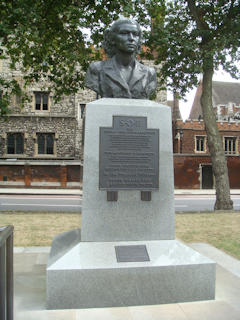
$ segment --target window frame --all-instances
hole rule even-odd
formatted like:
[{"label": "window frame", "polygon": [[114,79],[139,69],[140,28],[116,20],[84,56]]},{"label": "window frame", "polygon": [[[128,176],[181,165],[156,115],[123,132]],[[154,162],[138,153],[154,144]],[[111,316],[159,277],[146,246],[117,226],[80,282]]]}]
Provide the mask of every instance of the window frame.
[{"label": "window frame", "polygon": [[[51,157],[56,156],[56,134],[52,132],[37,132],[36,135],[35,152],[35,156],[40,157]],[[39,138],[42,136],[44,140],[43,145],[43,153],[39,153],[40,148],[39,145]],[[52,139],[51,146],[48,145],[48,137],[52,137],[50,138]],[[52,153],[48,153],[48,148],[52,148]]]},{"label": "window frame", "polygon": [[[10,156],[23,156],[25,152],[25,137],[24,133],[20,132],[7,132],[6,137],[6,154]],[[9,140],[10,136],[13,136],[14,138],[14,142],[13,140],[14,147],[13,145],[14,152],[9,153]],[[20,150],[18,150],[18,145],[17,138],[20,137],[21,137],[21,146],[22,152],[20,152],[22,153],[16,152]]]},{"label": "window frame", "polygon": [[[206,135],[195,135],[195,153],[206,153],[207,148],[206,143],[207,143],[207,139]],[[198,150],[199,148],[199,141],[198,143],[199,140],[203,140],[202,145],[204,147],[199,149],[202,149],[204,150]]]},{"label": "window frame", "polygon": [[[33,102],[33,108],[35,112],[49,112],[50,110],[50,92],[46,91],[34,91],[33,94],[34,97]],[[46,104],[46,100],[44,104],[44,100],[47,96],[47,102]],[[37,103],[37,101],[38,99],[37,97],[38,95],[40,100],[38,101],[39,103]],[[47,104],[47,108],[43,106]],[[37,104],[40,106],[37,109]]]},{"label": "window frame", "polygon": [[[225,154],[226,155],[238,155],[238,141],[237,136],[224,136],[223,139],[223,146]],[[228,140],[228,145],[226,149],[226,144]],[[231,147],[230,142],[232,142],[232,146]],[[231,150],[229,151],[229,149],[233,149]],[[227,148],[228,150],[226,150]]]},{"label": "window frame", "polygon": [[85,112],[86,108],[86,103],[84,104],[85,103],[80,103],[79,106],[79,112],[80,114],[79,119],[83,119],[84,117]]}]

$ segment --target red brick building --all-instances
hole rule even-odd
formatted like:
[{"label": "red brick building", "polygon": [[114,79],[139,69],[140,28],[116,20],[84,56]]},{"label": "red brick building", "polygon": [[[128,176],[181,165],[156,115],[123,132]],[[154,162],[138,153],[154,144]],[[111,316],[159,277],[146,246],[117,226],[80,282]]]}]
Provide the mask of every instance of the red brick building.
[{"label": "red brick building", "polygon": [[[212,171],[211,159],[209,154],[207,142],[207,137],[204,123],[202,119],[202,112],[200,103],[200,99],[202,90],[202,85],[200,84],[197,90],[189,119],[185,122],[178,118],[174,117],[177,113],[173,108],[173,139],[174,161],[175,188],[184,189],[209,189],[214,188],[214,179]],[[216,113],[217,123],[220,133],[222,136],[223,145],[227,159],[230,183],[230,188],[240,188],[240,141],[240,127],[239,118],[240,110],[240,83],[213,82],[213,106]]]}]

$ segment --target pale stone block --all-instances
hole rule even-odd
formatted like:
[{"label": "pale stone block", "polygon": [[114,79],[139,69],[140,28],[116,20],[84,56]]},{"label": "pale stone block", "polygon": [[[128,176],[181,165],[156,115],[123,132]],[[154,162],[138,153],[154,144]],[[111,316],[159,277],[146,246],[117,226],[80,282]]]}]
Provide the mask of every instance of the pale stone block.
[{"label": "pale stone block", "polygon": [[[89,103],[86,110],[85,140],[84,161],[83,190],[82,225],[82,241],[104,241],[127,240],[159,240],[166,239],[170,240],[175,238],[174,217],[174,199],[173,174],[171,108],[148,100],[124,99],[117,99],[105,98]],[[106,202],[106,191],[99,190],[99,128],[104,127],[112,127],[113,123],[113,117],[117,115],[147,117],[147,129],[159,129],[159,190],[152,191],[152,201],[141,201],[140,196],[140,191],[130,190],[118,191],[118,202]]]},{"label": "pale stone block", "polygon": [[[161,241],[134,241],[112,242],[81,242],[60,257],[47,267],[47,308],[52,309],[112,307],[161,304],[214,299],[215,293],[215,263],[178,241],[174,240],[163,240]],[[115,247],[121,245],[145,245],[151,261],[137,262],[117,262],[115,251]]]}]

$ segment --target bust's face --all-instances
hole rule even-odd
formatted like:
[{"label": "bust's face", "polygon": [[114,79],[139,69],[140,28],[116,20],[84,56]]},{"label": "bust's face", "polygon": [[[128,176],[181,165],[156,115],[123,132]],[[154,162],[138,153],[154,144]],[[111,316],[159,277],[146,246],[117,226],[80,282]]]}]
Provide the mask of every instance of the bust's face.
[{"label": "bust's face", "polygon": [[117,30],[115,33],[115,42],[116,48],[120,51],[128,53],[133,53],[137,51],[140,39],[140,36],[139,31],[136,25],[129,23],[126,22],[119,25]]}]

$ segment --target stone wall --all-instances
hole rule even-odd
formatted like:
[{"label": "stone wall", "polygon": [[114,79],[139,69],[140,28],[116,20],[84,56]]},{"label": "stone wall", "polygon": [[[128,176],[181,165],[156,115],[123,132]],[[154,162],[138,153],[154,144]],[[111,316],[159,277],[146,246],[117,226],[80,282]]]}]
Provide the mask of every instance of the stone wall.
[{"label": "stone wall", "polygon": [[[39,81],[39,83],[33,83],[26,89],[30,100],[25,103],[23,108],[20,107],[20,103],[18,97],[12,96],[10,108],[11,112],[7,122],[0,119],[0,162],[4,162],[0,166],[0,185],[8,187],[14,186],[21,187],[79,187],[82,174],[84,117],[81,111],[81,107],[92,101],[97,99],[96,93],[88,89],[80,89],[78,93],[70,96],[63,96],[59,102],[55,102],[53,92],[49,92],[48,110],[36,110],[35,103],[35,91],[48,92],[48,83]],[[38,154],[37,137],[37,133],[50,133],[54,134],[54,154],[48,155],[42,155]],[[24,150],[23,154],[7,154],[7,133],[22,133],[24,137]],[[0,60],[0,76],[9,80],[16,79],[23,89],[23,81],[21,72],[19,66],[14,70],[10,70],[8,61],[4,60]],[[167,100],[166,91],[158,91],[156,101],[165,104]],[[78,161],[78,164],[70,165],[71,160]],[[64,164],[59,165],[54,162],[61,161],[63,158]],[[35,165],[39,160],[44,161],[44,165],[39,164]],[[153,66],[153,62],[145,61],[144,63]],[[46,165],[49,160],[52,164]],[[29,161],[34,161],[30,166]]]},{"label": "stone wall", "polygon": [[[7,158],[11,157],[16,158],[16,155],[7,155],[7,145],[6,141],[7,133],[24,133],[24,153],[21,155],[17,155],[17,158],[72,158],[72,159],[76,157],[75,153],[76,129],[76,119],[72,117],[40,117],[18,116],[12,116],[9,121],[5,122],[2,120],[0,120],[0,156],[3,158]],[[36,133],[52,133],[55,135],[55,139],[56,151],[54,155],[38,155],[36,151]]]}]

